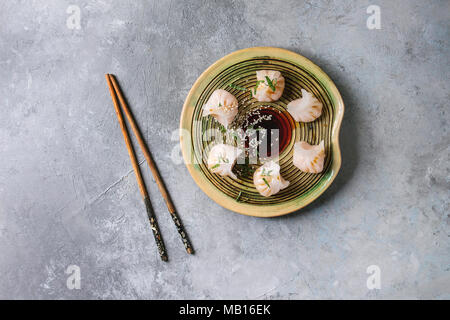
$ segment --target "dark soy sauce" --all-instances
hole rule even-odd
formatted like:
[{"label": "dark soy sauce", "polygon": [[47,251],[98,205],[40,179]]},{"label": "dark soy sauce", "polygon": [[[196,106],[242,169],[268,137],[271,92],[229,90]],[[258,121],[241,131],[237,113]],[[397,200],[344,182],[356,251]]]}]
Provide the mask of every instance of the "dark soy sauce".
[{"label": "dark soy sauce", "polygon": [[[288,116],[284,113],[270,107],[265,107],[251,112],[247,115],[246,127],[243,128],[246,132],[252,128],[256,130],[257,137],[261,143],[258,148],[260,152],[262,150],[267,150],[267,156],[270,157],[281,153],[287,146],[291,140],[292,132],[292,128]],[[257,129],[266,129],[266,135],[262,138],[263,134]],[[245,143],[245,147],[248,148],[250,144],[247,136]],[[278,145],[278,151],[276,149]]]}]

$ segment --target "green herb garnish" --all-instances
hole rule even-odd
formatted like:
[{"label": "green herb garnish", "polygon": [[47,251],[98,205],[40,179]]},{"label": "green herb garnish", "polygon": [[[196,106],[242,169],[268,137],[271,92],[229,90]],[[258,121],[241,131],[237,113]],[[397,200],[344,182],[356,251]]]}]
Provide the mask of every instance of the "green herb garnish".
[{"label": "green herb garnish", "polygon": [[228,84],[228,86],[234,89],[242,91],[247,91],[247,89],[243,87],[238,86],[234,84]]},{"label": "green herb garnish", "polygon": [[263,180],[268,187],[269,189],[270,187],[270,186],[266,179],[264,177]]},{"label": "green herb garnish", "polygon": [[257,89],[259,85],[259,84],[264,83],[264,80],[257,80],[256,84],[254,88],[254,93],[253,91],[254,95],[256,95]]},{"label": "green herb garnish", "polygon": [[253,175],[254,171],[255,171],[253,167],[252,166],[248,164],[248,157],[245,164],[236,164],[235,167],[236,171],[240,177],[244,177],[248,176]]},{"label": "green herb garnish", "polygon": [[236,202],[239,202],[239,200],[242,194],[242,191],[240,191],[238,195],[235,199]]},{"label": "green herb garnish", "polygon": [[225,163],[229,163],[229,159],[226,158],[222,155],[220,155],[218,160],[220,161],[218,162]]},{"label": "green herb garnish", "polygon": [[247,165],[244,169],[245,174],[252,175],[253,175],[253,174],[255,170],[253,167]]},{"label": "green herb garnish", "polygon": [[214,169],[220,166],[220,164],[217,164],[215,165],[210,169]]},{"label": "green herb garnish", "polygon": [[266,176],[270,176],[270,175],[273,170],[270,170],[266,172],[265,169],[266,168],[263,168],[261,174],[261,175]]},{"label": "green herb garnish", "polygon": [[265,76],[267,83],[274,93],[276,91],[276,87],[275,86],[268,76]]},{"label": "green herb garnish", "polygon": [[234,137],[234,142],[237,144],[239,141],[240,140],[238,135],[236,133],[232,133],[233,139]]}]

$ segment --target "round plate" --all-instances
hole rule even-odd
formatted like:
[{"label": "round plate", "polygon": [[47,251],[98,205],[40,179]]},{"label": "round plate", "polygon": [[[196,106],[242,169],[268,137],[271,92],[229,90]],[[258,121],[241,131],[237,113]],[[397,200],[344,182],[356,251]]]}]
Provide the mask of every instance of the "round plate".
[{"label": "round plate", "polygon": [[[311,203],[327,189],[335,178],[340,168],[341,158],[339,143],[339,131],[344,112],[344,104],[340,94],[333,82],[317,65],[299,54],[284,49],[269,47],[255,47],[234,52],[222,58],[209,67],[196,81],[190,91],[184,104],[180,124],[180,134],[181,148],[184,160],[191,175],[200,188],[214,201],[228,209],[242,214],[263,217],[273,217],[293,212]],[[267,106],[279,111],[288,121],[292,135],[290,140],[279,156],[279,163],[281,167],[281,175],[290,182],[289,186],[273,196],[267,197],[261,196],[254,187],[251,175],[237,180],[211,173],[206,164],[208,151],[211,147],[211,142],[205,133],[208,129],[221,128],[220,124],[210,116],[202,117],[202,108],[215,89],[224,89],[235,95],[239,102],[239,116],[246,114],[255,108]],[[260,103],[251,97],[251,92],[230,87],[229,84],[250,89],[256,85],[256,70],[279,70],[285,78],[285,88],[282,96],[278,101],[271,103]],[[324,139],[326,156],[323,171],[319,174],[303,173],[292,164],[293,148],[294,143],[301,140],[315,145]],[[301,87],[312,93],[323,103],[322,115],[315,121],[308,123],[296,123],[285,109],[290,101],[301,97]]]}]

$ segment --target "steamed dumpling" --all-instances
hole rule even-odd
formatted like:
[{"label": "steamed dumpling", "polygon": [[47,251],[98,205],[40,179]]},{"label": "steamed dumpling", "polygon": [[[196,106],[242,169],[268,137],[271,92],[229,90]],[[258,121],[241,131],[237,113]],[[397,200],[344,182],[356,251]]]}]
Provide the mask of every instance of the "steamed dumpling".
[{"label": "steamed dumpling", "polygon": [[[279,71],[265,70],[256,71],[257,84],[254,92],[254,96],[258,101],[263,102],[270,102],[277,101],[281,96],[284,90],[285,84],[285,80]],[[271,87],[266,77],[270,79],[273,87]],[[275,91],[273,90],[275,87]]]},{"label": "steamed dumpling", "polygon": [[279,192],[281,190],[285,188],[289,185],[289,181],[283,179],[280,174],[280,166],[273,161],[271,161],[266,163],[255,171],[253,178],[255,187],[259,193],[263,196],[268,197]]},{"label": "steamed dumpling", "polygon": [[312,173],[320,173],[323,169],[324,162],[325,156],[324,141],[322,140],[319,145],[310,145],[309,143],[302,141],[296,142],[294,145],[293,164],[303,172]]},{"label": "steamed dumpling", "polygon": [[211,115],[220,123],[226,128],[233,121],[235,117],[238,112],[238,101],[232,94],[225,90],[221,89],[216,89],[211,95],[208,101],[203,107],[203,116]]},{"label": "steamed dumpling", "polygon": [[233,146],[224,144],[218,144],[213,147],[210,151],[207,162],[209,170],[214,173],[218,174],[222,176],[229,176],[235,179],[238,179],[232,171],[232,169],[237,159],[242,152],[242,150]]},{"label": "steamed dumpling", "polygon": [[298,99],[291,101],[287,106],[287,110],[297,122],[310,122],[316,119],[321,115],[322,111],[322,104],[317,98],[307,91],[301,88],[302,97]]}]

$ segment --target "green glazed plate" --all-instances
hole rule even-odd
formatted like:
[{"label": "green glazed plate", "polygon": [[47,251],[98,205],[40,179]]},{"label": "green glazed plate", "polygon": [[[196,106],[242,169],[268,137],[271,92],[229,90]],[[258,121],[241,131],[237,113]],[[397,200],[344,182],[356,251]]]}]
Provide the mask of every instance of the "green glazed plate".
[{"label": "green glazed plate", "polygon": [[[319,197],[331,184],[337,175],[341,165],[341,156],[339,144],[339,132],[344,112],[344,104],[340,94],[332,80],[315,64],[301,55],[284,49],[271,47],[254,47],[234,52],[217,61],[201,74],[192,87],[185,101],[181,115],[180,128],[181,149],[185,163],[193,179],[208,196],[223,207],[242,214],[261,217],[271,217],[283,215],[301,209]],[[261,105],[267,105],[279,111],[287,118],[291,128],[292,135],[287,147],[279,154],[279,163],[281,167],[281,175],[290,182],[289,186],[278,193],[267,198],[260,195],[254,187],[252,177],[235,179],[214,174],[209,171],[206,163],[211,141],[205,141],[205,130],[219,128],[220,124],[210,116],[202,118],[202,108],[215,89],[224,89],[235,95],[239,102],[239,115],[247,113]],[[230,82],[239,87],[250,88],[255,87],[257,70],[279,70],[285,78],[285,88],[282,96],[278,101],[270,103],[260,103],[251,97],[250,91],[243,91],[229,87]],[[294,143],[301,140],[313,144],[318,144],[321,140],[325,140],[325,151],[326,155],[323,172],[317,174],[304,173],[292,165]],[[310,123],[296,123],[286,110],[287,103],[300,97],[302,88],[314,94],[323,104],[322,116]]]}]

